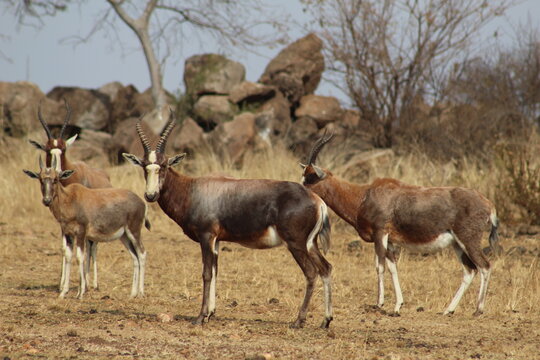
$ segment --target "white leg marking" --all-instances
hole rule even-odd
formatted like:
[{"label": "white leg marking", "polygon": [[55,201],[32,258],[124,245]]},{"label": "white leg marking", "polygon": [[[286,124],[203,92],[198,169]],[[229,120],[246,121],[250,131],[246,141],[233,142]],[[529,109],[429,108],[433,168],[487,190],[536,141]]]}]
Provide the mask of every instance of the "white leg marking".
[{"label": "white leg marking", "polygon": [[63,233],[62,236],[62,261],[61,276],[59,288],[59,291],[62,292],[64,288],[65,277],[66,265],[66,250],[67,242],[66,237]]},{"label": "white leg marking", "polygon": [[[460,285],[451,302],[443,314],[453,313],[458,305],[463,295],[466,291],[474,278],[477,271],[470,269],[463,264],[463,269],[464,273],[462,281]],[[464,251],[461,248],[462,244],[456,239],[457,242],[460,247],[454,247],[455,252],[457,256],[460,261]]]},{"label": "white leg marking", "polygon": [[212,267],[212,276],[210,284],[209,302],[208,307],[208,313],[209,315],[215,313],[216,303],[216,267],[214,264]]},{"label": "white leg marking", "polygon": [[375,254],[375,264],[377,273],[378,283],[378,295],[377,306],[382,307],[384,304],[384,265],[380,263],[379,258],[377,254]]},{"label": "white leg marking", "polygon": [[[385,263],[384,259],[379,259],[379,257],[376,250],[375,259],[376,267],[378,278],[378,300],[377,305],[381,308],[384,304],[384,279]],[[385,234],[382,239],[382,243],[385,253],[388,245],[388,234]]]},{"label": "white leg marking", "polygon": [[138,295],[138,291],[140,287],[140,264],[138,255],[137,251],[136,240],[135,238],[127,226],[124,228],[127,239],[123,237],[124,243],[129,252],[132,257],[133,263],[133,273],[131,294],[130,297],[133,298]]},{"label": "white leg marking", "polygon": [[91,243],[93,244],[90,250],[91,250],[91,256],[93,268],[93,287],[96,291],[98,288],[98,278],[97,259],[97,247],[98,243],[96,242]]},{"label": "white leg marking", "polygon": [[73,251],[73,241],[71,244],[67,244],[66,240],[66,245],[64,251],[64,265],[65,263],[64,272],[64,278],[63,287],[59,296],[60,298],[64,298],[67,293],[69,290],[70,276],[71,266]]},{"label": "white leg marking", "polygon": [[85,259],[86,255],[84,250],[77,246],[76,252],[76,256],[78,261],[79,274],[80,280],[79,290],[77,296],[78,299],[82,299],[86,289],[85,266]]},{"label": "white leg marking", "polygon": [[333,317],[333,313],[331,297],[332,297],[331,288],[331,279],[330,275],[325,277],[321,277],[321,279],[323,283],[324,294],[325,308],[325,318],[328,319]]},{"label": "white leg marking", "polygon": [[491,269],[480,269],[480,278],[481,280],[479,294],[478,296],[477,313],[482,313],[484,309],[487,292],[487,290],[490,278]]},{"label": "white leg marking", "polygon": [[386,264],[391,274],[392,283],[394,288],[396,300],[396,302],[394,310],[395,313],[399,313],[401,307],[403,303],[403,297],[399,281],[398,275],[397,266],[394,262],[387,258],[386,259]]}]

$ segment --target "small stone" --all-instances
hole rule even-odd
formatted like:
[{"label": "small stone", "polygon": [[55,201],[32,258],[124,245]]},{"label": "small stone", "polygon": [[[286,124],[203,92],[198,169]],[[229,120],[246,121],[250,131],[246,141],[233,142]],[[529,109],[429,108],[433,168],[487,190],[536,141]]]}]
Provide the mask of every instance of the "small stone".
[{"label": "small stone", "polygon": [[163,323],[167,323],[172,321],[173,317],[171,314],[163,313],[159,313],[157,316],[158,320]]}]

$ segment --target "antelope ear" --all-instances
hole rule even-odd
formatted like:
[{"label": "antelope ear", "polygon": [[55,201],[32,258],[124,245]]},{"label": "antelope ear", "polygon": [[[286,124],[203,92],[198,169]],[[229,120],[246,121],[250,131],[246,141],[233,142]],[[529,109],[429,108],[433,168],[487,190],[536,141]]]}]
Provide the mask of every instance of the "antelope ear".
[{"label": "antelope ear", "polygon": [[32,145],[36,148],[43,151],[46,151],[45,146],[33,140],[29,140],[29,143]]},{"label": "antelope ear", "polygon": [[122,153],[122,155],[126,160],[134,165],[143,166],[142,160],[136,156],[132,154],[126,153]]},{"label": "antelope ear", "polygon": [[177,165],[180,161],[184,159],[184,158],[187,154],[186,153],[182,153],[169,158],[168,160],[168,164],[169,166],[173,166]]},{"label": "antelope ear", "polygon": [[29,170],[23,170],[24,173],[30,177],[35,179],[39,179],[39,175],[36,173]]},{"label": "antelope ear", "polygon": [[326,176],[325,172],[320,168],[317,166],[313,165],[313,167],[316,173],[317,177],[319,177],[319,179],[324,179]]},{"label": "antelope ear", "polygon": [[302,169],[304,169],[308,166],[306,164],[300,163],[299,164]]},{"label": "antelope ear", "polygon": [[63,170],[65,171],[61,171],[59,175],[59,179],[62,180],[69,178],[75,171],[76,170]]},{"label": "antelope ear", "polygon": [[72,145],[75,141],[78,135],[79,134],[76,134],[67,140],[66,141],[66,147]]}]

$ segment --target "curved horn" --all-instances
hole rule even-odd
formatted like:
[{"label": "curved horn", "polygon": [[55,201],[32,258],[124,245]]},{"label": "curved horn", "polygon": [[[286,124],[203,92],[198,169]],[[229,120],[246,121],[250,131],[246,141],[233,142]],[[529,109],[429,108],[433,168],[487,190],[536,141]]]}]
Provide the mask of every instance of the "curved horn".
[{"label": "curved horn", "polygon": [[71,114],[71,108],[65,98],[63,98],[65,104],[66,110],[66,114],[60,133],[59,137],[62,138],[65,130],[70,118]]},{"label": "curved horn", "polygon": [[151,151],[150,144],[148,139],[144,133],[142,129],[141,124],[142,118],[144,117],[144,113],[136,124],[136,130],[139,136],[144,149],[145,154],[149,153]]},{"label": "curved horn", "polygon": [[170,107],[169,109],[170,113],[169,120],[162,132],[161,132],[159,140],[156,146],[156,153],[162,153],[164,152],[167,139],[175,125],[176,125],[175,119],[174,112]]},{"label": "curved horn", "polygon": [[322,137],[318,139],[311,150],[311,151],[308,158],[308,165],[312,165],[316,159],[317,156],[323,146],[331,140],[334,134],[332,133],[331,132],[328,136],[326,130]]},{"label": "curved horn", "polygon": [[47,124],[44,120],[42,114],[41,109],[42,101],[41,99],[38,105],[38,118],[43,127],[46,132],[48,139],[51,139],[52,137],[51,131],[50,130]]}]

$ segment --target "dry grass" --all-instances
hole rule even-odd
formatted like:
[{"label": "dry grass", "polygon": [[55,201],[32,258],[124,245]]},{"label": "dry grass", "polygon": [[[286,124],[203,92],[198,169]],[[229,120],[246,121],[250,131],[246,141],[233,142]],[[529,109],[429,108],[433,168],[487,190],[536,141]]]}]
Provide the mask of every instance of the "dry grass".
[{"label": "dry grass", "polygon": [[[257,252],[231,244],[222,244],[218,285],[217,316],[203,327],[193,326],[188,321],[199,312],[201,296],[201,263],[199,246],[190,240],[155,206],[151,207],[152,232],[144,231],[143,236],[148,255],[146,299],[128,300],[132,261],[119,242],[100,245],[98,255],[101,291],[90,291],[84,301],[74,300],[76,290],[72,288],[66,300],[58,300],[56,290],[60,266],[60,243],[58,226],[47,209],[42,206],[38,183],[22,174],[21,168],[37,169],[36,151],[20,143],[20,156],[13,159],[1,157],[0,184],[5,194],[0,205],[0,305],[1,323],[0,354],[14,358],[46,357],[53,358],[245,358],[266,354],[274,358],[366,359],[529,359],[539,354],[540,292],[539,244],[536,238],[503,238],[503,243],[510,252],[495,260],[485,316],[473,317],[478,287],[476,279],[452,318],[439,315],[449,302],[461,279],[462,271],[452,252],[447,251],[427,257],[403,253],[398,263],[405,300],[401,318],[393,318],[371,308],[377,296],[372,247],[365,244],[351,251],[347,245],[359,238],[350,227],[334,218],[333,246],[327,258],[333,264],[335,319],[329,331],[317,329],[324,313],[320,285],[313,299],[306,329],[290,330],[287,323],[294,319],[304,291],[304,278],[286,248]],[[490,195],[494,174],[472,164],[439,166],[422,157],[403,156],[369,170],[369,177],[392,176],[414,184],[435,185],[448,184],[475,187]],[[298,180],[301,174],[296,159],[281,150],[253,155],[245,159],[244,167],[238,169],[209,157],[188,159],[179,169],[190,174],[223,173],[240,177]],[[140,169],[127,165],[108,169],[114,185],[131,189],[141,195],[144,186]],[[320,165],[332,168],[340,162],[331,150],[321,155]],[[393,289],[387,280],[387,309],[394,305]],[[175,320],[168,323],[158,322],[159,313],[174,314]]]}]

